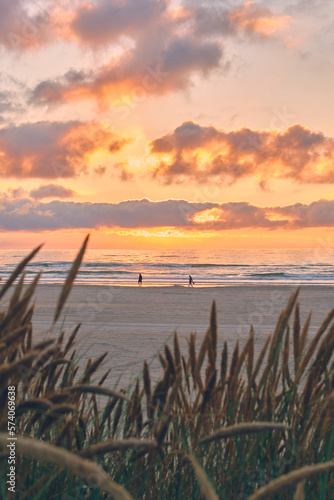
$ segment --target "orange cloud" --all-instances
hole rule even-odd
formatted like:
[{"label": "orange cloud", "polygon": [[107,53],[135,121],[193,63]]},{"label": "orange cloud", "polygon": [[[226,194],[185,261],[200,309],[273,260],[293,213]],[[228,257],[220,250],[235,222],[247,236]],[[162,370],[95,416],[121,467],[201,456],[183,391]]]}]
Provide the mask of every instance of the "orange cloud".
[{"label": "orange cloud", "polygon": [[231,230],[260,228],[269,230],[286,229],[290,230],[306,228],[327,227],[334,227],[334,200],[320,200],[307,205],[299,203],[290,206],[278,207],[265,207],[255,206],[245,202],[215,203],[198,203],[172,199],[154,202],[147,199],[137,200],[128,200],[117,204],[107,203],[85,203],[61,201],[57,200],[45,203],[22,197],[12,199],[3,194],[0,205],[0,229],[7,231],[38,231],[68,229],[98,229],[123,231],[125,236],[129,231],[133,234],[164,237],[171,235],[177,236],[184,231],[205,231],[212,232]]},{"label": "orange cloud", "polygon": [[37,11],[33,17],[23,0],[0,0],[0,11],[4,13],[0,20],[0,43],[8,50],[21,51],[43,47],[60,41],[103,51],[108,47],[113,55],[107,63],[89,70],[72,69],[56,78],[42,81],[31,90],[30,103],[38,105],[50,105],[79,100],[97,100],[101,107],[107,107],[125,96],[131,101],[140,101],[148,95],[160,95],[170,92],[189,88],[195,76],[206,76],[219,67],[227,70],[227,60],[224,55],[223,47],[225,36],[235,36],[240,32],[270,37],[287,28],[291,22],[290,16],[276,14],[267,7],[260,7],[251,1],[237,8],[198,3],[176,8],[167,0],[127,0],[111,2],[107,0],[68,2],[57,5],[57,1]]},{"label": "orange cloud", "polygon": [[299,124],[289,127],[283,132],[271,130],[254,130],[247,128],[243,128],[229,132],[213,127],[203,127],[190,121],[184,123],[169,134],[152,141],[151,146],[151,153],[156,157],[153,163],[152,176],[167,184],[193,181],[203,183],[217,182],[223,184],[231,184],[242,178],[253,176],[257,178],[262,187],[268,180],[277,178],[290,179],[300,183],[310,183],[321,184],[334,182],[334,139],[326,137],[321,132],[314,132]]},{"label": "orange cloud", "polygon": [[89,122],[85,123],[77,121],[61,122],[42,121],[34,123],[25,123],[17,126],[11,125],[0,129],[0,175],[7,177],[36,178],[74,177],[84,172],[88,172],[91,155],[101,151],[110,155],[119,150],[128,144],[129,139],[122,138],[111,128],[97,122]]},{"label": "orange cloud", "polygon": [[192,77],[196,74],[207,74],[219,66],[223,54],[219,43],[215,41],[198,40],[191,34],[180,35],[176,33],[168,33],[168,30],[162,28],[153,34],[148,33],[135,47],[124,52],[118,57],[112,58],[110,62],[92,71],[78,71],[72,70],[56,80],[45,80],[38,84],[31,93],[30,103],[38,105],[48,105],[83,99],[96,99],[101,107],[105,107],[113,103],[117,104],[118,97],[126,95],[130,101],[140,101],[149,95],[161,95],[174,90],[185,89],[190,85]]},{"label": "orange cloud", "polygon": [[276,14],[268,8],[257,6],[254,2],[250,1],[245,3],[240,7],[230,12],[229,17],[232,23],[249,33],[256,34],[266,37],[268,37],[289,28],[292,22],[291,16],[287,15],[282,15]]}]

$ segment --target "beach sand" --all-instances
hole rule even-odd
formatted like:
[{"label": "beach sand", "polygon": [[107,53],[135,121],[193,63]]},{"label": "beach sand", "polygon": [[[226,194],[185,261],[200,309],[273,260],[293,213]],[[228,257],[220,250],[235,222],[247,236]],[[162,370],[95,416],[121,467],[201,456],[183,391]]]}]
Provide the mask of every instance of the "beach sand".
[{"label": "beach sand", "polygon": [[[77,352],[81,357],[80,365],[83,367],[88,357],[95,358],[104,353],[108,353],[104,366],[99,373],[104,373],[108,367],[113,369],[108,383],[113,386],[121,375],[123,385],[140,373],[144,359],[151,362],[152,376],[160,374],[160,365],[156,355],[163,347],[166,341],[172,342],[173,331],[177,329],[182,349],[188,348],[186,340],[192,330],[197,332],[197,349],[207,328],[212,301],[216,300],[218,321],[218,346],[220,350],[227,339],[230,354],[237,338],[242,346],[248,335],[250,324],[253,324],[255,331],[255,348],[258,353],[268,334],[272,332],[280,312],[296,287],[286,286],[229,286],[216,288],[160,287],[119,287],[74,285],[61,317],[51,333],[50,328],[61,285],[38,285],[34,321],[34,341],[49,336],[57,336],[62,329],[69,335],[78,322],[82,323],[77,339],[76,346]],[[302,286],[299,297],[301,317],[304,322],[310,310],[313,309],[310,333],[312,337],[328,313],[334,306],[334,288],[330,286]]]}]

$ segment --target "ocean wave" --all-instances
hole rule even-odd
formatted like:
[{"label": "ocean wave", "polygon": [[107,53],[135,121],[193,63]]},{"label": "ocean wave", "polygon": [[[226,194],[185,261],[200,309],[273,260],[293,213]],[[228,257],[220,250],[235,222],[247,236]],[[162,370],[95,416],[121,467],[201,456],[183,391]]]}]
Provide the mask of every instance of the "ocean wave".
[{"label": "ocean wave", "polygon": [[273,272],[269,273],[254,273],[250,274],[250,276],[255,277],[263,278],[270,277],[286,277],[286,274],[282,272]]},{"label": "ocean wave", "polygon": [[88,267],[98,267],[96,268],[105,267],[119,267],[130,266],[133,264],[129,263],[111,262],[102,263],[100,262],[90,262],[88,263],[83,263],[81,267],[85,268]]}]

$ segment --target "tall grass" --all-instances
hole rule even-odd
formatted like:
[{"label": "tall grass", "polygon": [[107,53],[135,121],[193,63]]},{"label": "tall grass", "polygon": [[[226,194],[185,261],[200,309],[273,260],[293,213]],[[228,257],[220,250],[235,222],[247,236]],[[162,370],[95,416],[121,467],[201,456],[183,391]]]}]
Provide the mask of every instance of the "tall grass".
[{"label": "tall grass", "polygon": [[[80,375],[74,345],[80,326],[69,333],[34,344],[32,324],[34,294],[39,277],[24,287],[24,269],[37,248],[18,267],[0,292],[0,298],[12,291],[8,306],[0,314],[0,465],[1,469],[0,496],[6,499],[7,450],[7,386],[15,386],[17,411],[16,419],[17,441],[17,499],[79,499],[83,498],[148,499],[258,499],[262,498],[329,500],[334,498],[334,359],[334,309],[330,312],[312,339],[308,339],[310,316],[302,326],[299,313],[298,289],[291,297],[258,356],[254,355],[254,332],[251,326],[248,339],[242,348],[237,343],[230,354],[226,342],[221,353],[217,352],[216,308],[213,302],[208,330],[201,344],[197,345],[195,333],[189,335],[187,353],[182,353],[176,332],[171,346],[165,345],[164,354],[160,353],[161,375],[157,383],[152,383],[148,363],[144,363],[143,370],[134,386],[118,391],[104,385],[109,371],[96,383],[93,376],[104,361],[105,355],[89,361]],[[55,306],[54,323],[58,320],[73,283],[85,250],[86,240],[75,261]]]}]

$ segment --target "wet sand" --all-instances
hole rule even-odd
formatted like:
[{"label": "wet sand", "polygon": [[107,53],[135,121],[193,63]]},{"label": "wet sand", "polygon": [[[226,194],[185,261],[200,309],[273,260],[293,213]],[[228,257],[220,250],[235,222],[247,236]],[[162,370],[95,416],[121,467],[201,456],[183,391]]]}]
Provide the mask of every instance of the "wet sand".
[{"label": "wet sand", "polygon": [[[231,286],[212,288],[164,287],[119,287],[74,285],[61,317],[51,333],[50,328],[60,290],[60,285],[43,285],[38,286],[34,320],[34,337],[35,341],[48,336],[57,336],[62,329],[69,335],[73,328],[81,321],[82,325],[77,336],[76,349],[82,359],[81,364],[89,357],[95,358],[103,353],[109,352],[101,373],[112,367],[110,382],[113,386],[120,375],[125,383],[139,374],[144,359],[151,361],[153,375],[160,373],[160,367],[156,357],[158,350],[163,348],[166,341],[171,341],[174,330],[178,332],[182,349],[188,348],[186,340],[192,330],[197,332],[197,346],[201,340],[207,328],[212,300],[216,301],[218,321],[218,335],[219,349],[226,339],[231,350],[237,338],[243,344],[248,335],[250,324],[254,326],[256,351],[260,350],[268,334],[272,332],[280,312],[296,287],[286,286]],[[334,286],[301,286],[299,298],[302,323],[313,308],[310,335],[314,335],[324,318],[334,306]]]}]

